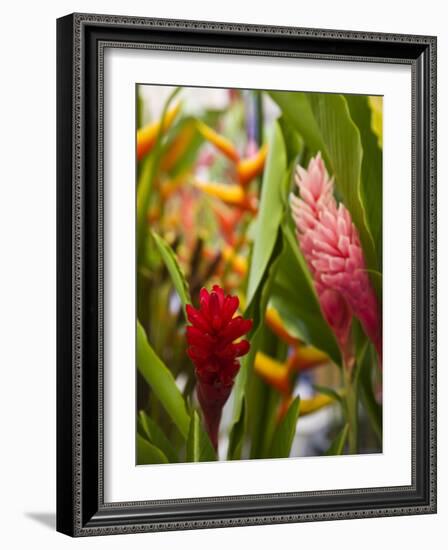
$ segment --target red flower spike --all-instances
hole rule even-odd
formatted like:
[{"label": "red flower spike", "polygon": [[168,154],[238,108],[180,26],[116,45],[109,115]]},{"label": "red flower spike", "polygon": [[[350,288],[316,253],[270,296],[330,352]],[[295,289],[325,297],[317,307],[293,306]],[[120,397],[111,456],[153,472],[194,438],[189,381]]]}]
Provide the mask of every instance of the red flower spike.
[{"label": "red flower spike", "polygon": [[200,304],[198,310],[190,305],[186,306],[187,317],[191,325],[187,326],[187,331],[186,335],[188,344],[187,352],[195,367],[198,399],[203,412],[205,425],[213,446],[217,450],[219,426],[223,407],[229,396],[240,366],[238,358],[248,353],[251,344],[246,340],[235,341],[249,332],[252,327],[252,320],[247,320],[240,316],[234,316],[239,306],[239,300],[237,296],[226,295],[221,287],[214,285],[210,293],[203,287],[200,292]]}]

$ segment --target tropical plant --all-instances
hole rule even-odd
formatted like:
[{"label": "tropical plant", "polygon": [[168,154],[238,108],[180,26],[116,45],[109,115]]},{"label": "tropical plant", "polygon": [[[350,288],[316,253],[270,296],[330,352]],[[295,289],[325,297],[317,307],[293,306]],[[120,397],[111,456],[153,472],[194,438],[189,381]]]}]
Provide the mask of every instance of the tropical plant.
[{"label": "tropical plant", "polygon": [[[382,451],[381,359],[382,183],[381,98],[298,92],[215,90],[209,96],[220,97],[219,107],[204,100],[199,109],[194,89],[141,86],[139,90],[137,144],[137,463],[145,464],[249,458],[282,458],[307,454],[320,455]],[[165,92],[167,100],[155,117],[147,117],[152,98]],[[305,446],[301,426],[315,434]]]}]

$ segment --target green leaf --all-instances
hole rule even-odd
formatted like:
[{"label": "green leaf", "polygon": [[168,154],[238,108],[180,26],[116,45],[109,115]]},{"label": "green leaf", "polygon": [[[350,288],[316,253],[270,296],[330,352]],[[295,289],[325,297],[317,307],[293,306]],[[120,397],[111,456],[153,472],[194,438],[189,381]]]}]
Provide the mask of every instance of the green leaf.
[{"label": "green leaf", "polygon": [[138,369],[152,389],[164,408],[183,436],[186,439],[188,435],[190,420],[183,397],[177,386],[173,376],[171,372],[157,355],[149,343],[144,330],[140,323],[137,320],[137,365]]},{"label": "green leaf", "polygon": [[144,101],[141,92],[141,86],[139,85],[137,86],[136,109],[136,123],[137,129],[140,129],[143,125],[144,105]]},{"label": "green leaf", "polygon": [[371,345],[369,345],[360,365],[359,378],[359,384],[361,400],[363,404],[374,431],[381,445],[382,442],[382,407],[376,402],[372,384],[372,370],[375,366],[374,361],[375,352],[373,350]]},{"label": "green leaf", "polygon": [[262,280],[269,263],[275,244],[280,223],[284,212],[283,183],[287,167],[285,146],[279,124],[275,123],[269,144],[269,150],[263,177],[260,205],[248,280],[247,297],[247,303],[250,304]]},{"label": "green leaf", "polygon": [[[277,390],[267,383],[251,368],[249,374],[246,390],[246,396],[248,408],[247,415],[248,434],[250,438],[250,458],[263,458],[268,457],[274,431],[276,427],[276,415],[281,399],[281,395]],[[286,349],[284,345],[268,328],[264,322],[260,326],[256,343],[256,352],[261,351],[270,356],[276,357],[281,361],[286,359]]]},{"label": "green leaf", "polygon": [[159,464],[168,463],[168,460],[164,453],[154,445],[148,441],[143,438],[140,434],[137,434],[137,464],[141,465],[146,464]]},{"label": "green leaf", "polygon": [[152,186],[153,156],[148,154],[142,161],[139,166],[139,176],[137,182],[137,215],[138,225],[143,224],[143,219],[147,208],[149,203],[149,199],[152,191]]},{"label": "green leaf", "polygon": [[233,425],[229,437],[229,443],[227,457],[228,460],[239,460],[241,457],[242,447],[244,439],[244,434],[246,422],[246,412],[245,399],[243,398],[239,417]]},{"label": "green leaf", "polygon": [[282,110],[283,116],[299,133],[305,139],[305,145],[311,150],[317,153],[320,149],[326,162],[329,162],[328,155],[323,143],[321,132],[314,113],[308,100],[308,93],[298,92],[270,91],[269,94]]},{"label": "green leaf", "polygon": [[373,238],[369,228],[361,191],[361,169],[363,152],[359,130],[351,118],[346,98],[338,94],[287,92],[274,91],[269,94],[279,106],[283,114],[305,140],[305,144],[313,155],[320,151],[325,161],[328,170],[335,178],[336,188],[343,202],[350,212],[353,220],[359,232],[369,269],[378,269],[376,253]]},{"label": "green leaf", "polygon": [[216,454],[211,443],[208,435],[203,428],[201,421],[197,412],[193,410],[187,441],[186,458],[187,462],[197,462],[216,461]]},{"label": "green leaf", "polygon": [[279,230],[277,228],[277,238],[270,258],[268,261],[268,267],[256,292],[251,302],[245,311],[244,316],[253,319],[253,327],[249,337],[251,345],[249,353],[242,358],[240,370],[237,375],[233,391],[234,397],[234,408],[233,423],[237,422],[240,417],[243,397],[244,397],[249,377],[249,372],[252,368],[256,353],[259,348],[263,323],[261,322],[264,318],[265,312],[278,264],[278,259],[282,249],[282,238]]},{"label": "green leaf", "polygon": [[371,112],[368,96],[362,95],[347,95],[346,98],[349,108],[351,117],[358,128],[360,135],[363,150],[361,174],[361,197],[365,209],[367,221],[374,241],[377,253],[379,270],[381,269],[382,249],[382,151],[378,145],[378,140],[371,127]]},{"label": "green leaf", "polygon": [[290,452],[296,431],[296,426],[299,414],[300,406],[300,398],[298,395],[289,407],[287,412],[274,434],[270,453],[270,457],[275,458],[285,458],[289,457]]},{"label": "green leaf", "polygon": [[303,153],[304,145],[303,138],[296,132],[294,128],[284,116],[281,116],[278,121],[282,132],[285,145],[286,149],[287,159],[288,166],[292,162],[296,163],[301,161]]},{"label": "green leaf", "polygon": [[349,430],[349,425],[347,422],[342,429],[335,438],[325,453],[325,455],[329,456],[333,455],[341,455],[343,452],[347,438]]},{"label": "green leaf", "polygon": [[151,234],[164,263],[169,273],[175,288],[182,303],[184,309],[187,304],[191,303],[191,299],[187,282],[183,273],[178,263],[175,253],[166,241],[152,230]]},{"label": "green leaf", "polygon": [[144,411],[140,411],[137,418],[137,423],[138,431],[142,436],[150,441],[152,440],[148,424],[146,420],[149,418]]},{"label": "green leaf", "polygon": [[138,421],[142,428],[147,439],[159,448],[167,457],[170,463],[174,463],[178,462],[178,456],[176,451],[171,443],[163,431],[144,411],[140,411],[138,417]]},{"label": "green leaf", "polygon": [[[258,404],[259,406],[258,410],[260,414],[258,416],[258,428],[256,435],[258,434],[259,444],[256,458],[270,458],[270,450],[277,425],[277,415],[281,402],[282,396],[275,388],[263,382],[266,387],[266,396],[264,400],[264,403],[260,400]],[[250,451],[255,453],[255,447]],[[254,377],[258,375],[253,372]]]},{"label": "green leaf", "polygon": [[333,334],[323,317],[310,275],[294,234],[290,217],[282,225],[282,231],[284,244],[283,251],[279,259],[277,273],[272,288],[270,303],[278,312],[290,332],[294,335],[328,354],[331,359],[337,364],[341,364],[340,352]]}]

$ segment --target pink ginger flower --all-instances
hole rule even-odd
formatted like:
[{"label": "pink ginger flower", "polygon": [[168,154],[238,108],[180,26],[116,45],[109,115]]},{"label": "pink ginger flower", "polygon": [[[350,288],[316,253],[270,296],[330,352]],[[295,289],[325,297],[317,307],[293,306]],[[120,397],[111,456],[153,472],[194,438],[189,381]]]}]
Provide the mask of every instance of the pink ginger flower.
[{"label": "pink ginger flower", "polygon": [[298,241],[312,275],[324,317],[336,336],[345,364],[350,368],[354,360],[350,334],[353,315],[358,318],[366,334],[374,344],[381,361],[382,335],[381,317],[376,296],[367,273],[365,260],[358,233],[349,212],[341,202],[338,206],[333,195],[333,180],[329,177],[319,152],[316,157],[311,159],[307,170],[297,165],[296,181],[300,194],[300,198],[291,194],[290,201],[293,218],[295,222]]}]

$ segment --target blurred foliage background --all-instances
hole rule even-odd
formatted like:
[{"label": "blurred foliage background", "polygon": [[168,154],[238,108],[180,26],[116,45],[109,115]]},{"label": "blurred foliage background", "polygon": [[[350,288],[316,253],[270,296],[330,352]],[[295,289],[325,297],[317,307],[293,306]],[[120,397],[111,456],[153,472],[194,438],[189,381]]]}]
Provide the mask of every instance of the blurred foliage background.
[{"label": "blurred foliage background", "polygon": [[[346,390],[338,345],[321,312],[311,278],[297,243],[288,203],[296,163],[306,167],[310,158],[320,151],[330,174],[335,178],[335,196],[346,204],[360,235],[372,283],[381,303],[382,213],[382,98],[311,93],[197,88],[141,85],[137,90],[137,337],[136,445],[138,464],[330,455],[352,452],[369,453],[382,451],[381,371],[374,349],[356,321],[352,330],[357,349],[353,391],[356,409],[355,447],[348,448],[349,423]],[[249,354],[241,359],[241,367],[221,420],[218,455],[211,447],[196,399],[194,367],[186,353],[186,303],[197,305],[200,288],[217,284],[240,299],[240,314],[254,320]]]}]

